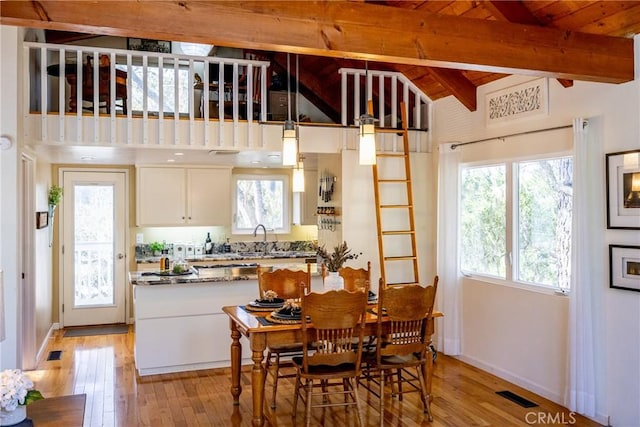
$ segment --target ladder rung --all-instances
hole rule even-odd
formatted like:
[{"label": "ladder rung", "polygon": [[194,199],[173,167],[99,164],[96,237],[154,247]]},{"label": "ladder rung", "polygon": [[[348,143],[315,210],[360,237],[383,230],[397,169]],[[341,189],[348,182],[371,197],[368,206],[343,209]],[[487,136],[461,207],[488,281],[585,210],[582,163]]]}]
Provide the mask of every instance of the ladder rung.
[{"label": "ladder rung", "polygon": [[410,205],[381,205],[380,208],[411,208],[414,206]]},{"label": "ladder rung", "polygon": [[401,135],[404,134],[404,130],[402,129],[382,128],[378,128],[380,127],[376,128],[375,127],[375,132],[378,133],[397,133]]},{"label": "ladder rung", "polygon": [[387,261],[397,261],[412,260],[416,259],[416,256],[412,256],[414,255],[410,256],[400,256],[388,257],[384,257],[384,260]]},{"label": "ladder rung", "polygon": [[415,234],[415,231],[411,230],[398,230],[394,231],[382,231],[382,234],[385,235],[400,235]]},{"label": "ladder rung", "polygon": [[379,179],[378,182],[381,183],[410,183],[411,181],[412,180],[402,179]]},{"label": "ladder rung", "polygon": [[377,157],[406,157],[406,154],[402,153],[376,153]]}]

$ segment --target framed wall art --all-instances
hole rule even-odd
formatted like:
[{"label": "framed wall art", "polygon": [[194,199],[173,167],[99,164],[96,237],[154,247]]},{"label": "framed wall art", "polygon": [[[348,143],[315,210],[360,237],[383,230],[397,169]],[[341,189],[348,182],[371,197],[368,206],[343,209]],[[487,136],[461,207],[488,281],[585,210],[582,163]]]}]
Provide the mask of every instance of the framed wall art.
[{"label": "framed wall art", "polygon": [[524,119],[539,118],[548,115],[548,82],[547,78],[541,78],[485,94],[485,117],[487,126],[506,123]]},{"label": "framed wall art", "polygon": [[44,228],[48,226],[48,212],[46,211],[39,211],[41,212],[36,212],[36,229],[40,229]]},{"label": "framed wall art", "polygon": [[629,151],[606,154],[606,177],[607,199],[607,228],[612,229],[640,229],[640,150]]},{"label": "framed wall art", "polygon": [[148,39],[134,38],[127,38],[127,49],[132,50],[145,51],[163,53],[171,53],[171,41],[164,41]]},{"label": "framed wall art", "polygon": [[640,246],[609,245],[610,282],[610,288],[622,289],[636,291],[640,292]]}]

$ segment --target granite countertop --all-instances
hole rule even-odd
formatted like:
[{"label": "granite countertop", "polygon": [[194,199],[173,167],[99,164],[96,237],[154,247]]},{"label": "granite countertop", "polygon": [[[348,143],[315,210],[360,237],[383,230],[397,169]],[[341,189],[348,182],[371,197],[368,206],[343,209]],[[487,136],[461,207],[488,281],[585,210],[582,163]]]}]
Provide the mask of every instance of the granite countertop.
[{"label": "granite countertop", "polygon": [[[215,268],[196,268],[191,266],[188,274],[172,275],[168,275],[154,271],[135,271],[129,272],[129,280],[132,285],[162,285],[183,284],[204,283],[227,282],[246,280],[257,279],[256,273],[248,274],[244,274],[236,268],[232,267],[223,266]],[[273,265],[273,269],[284,268],[295,270],[306,270],[308,264],[300,263],[288,263],[280,265]],[[247,268],[255,267],[256,264],[243,264]],[[312,268],[312,275],[319,275],[316,269]]]},{"label": "granite countertop", "polygon": [[[198,261],[215,261],[252,260],[269,259],[314,258],[316,257],[316,252],[284,251],[273,251],[266,254],[266,255],[260,252],[247,252],[225,253],[220,253],[204,255],[197,257],[184,259],[192,264]],[[157,263],[160,259],[160,257],[149,257],[147,258],[137,258],[136,263]]]}]

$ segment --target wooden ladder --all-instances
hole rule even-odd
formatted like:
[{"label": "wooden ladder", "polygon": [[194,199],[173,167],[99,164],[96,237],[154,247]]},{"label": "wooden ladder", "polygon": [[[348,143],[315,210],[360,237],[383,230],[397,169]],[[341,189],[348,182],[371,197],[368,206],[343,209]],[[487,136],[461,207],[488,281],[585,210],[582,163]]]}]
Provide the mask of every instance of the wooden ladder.
[{"label": "wooden ladder", "polygon": [[[374,191],[375,197],[378,243],[381,277],[386,285],[397,285],[419,283],[418,266],[414,213],[413,197],[411,179],[406,107],[404,103],[400,103],[401,117],[403,129],[376,128],[376,133],[402,133],[403,141],[403,153],[376,153],[377,161],[373,168]],[[396,262],[408,262],[412,262],[413,272],[413,280],[387,283],[387,273],[386,264]],[[404,162],[404,177],[390,179],[380,178],[378,170],[378,162],[386,158],[402,158]],[[404,230],[383,228],[382,210],[394,210],[398,211],[405,210],[408,215],[409,228]],[[381,200],[380,190],[382,186],[405,187],[402,191],[406,191],[406,204],[384,204]],[[385,255],[385,247],[384,243],[385,237],[390,238],[392,236],[400,236],[395,241],[399,240],[406,245],[406,240],[410,240],[410,248],[402,248],[402,255],[389,256]],[[369,105],[369,110],[372,110],[372,105]]]}]

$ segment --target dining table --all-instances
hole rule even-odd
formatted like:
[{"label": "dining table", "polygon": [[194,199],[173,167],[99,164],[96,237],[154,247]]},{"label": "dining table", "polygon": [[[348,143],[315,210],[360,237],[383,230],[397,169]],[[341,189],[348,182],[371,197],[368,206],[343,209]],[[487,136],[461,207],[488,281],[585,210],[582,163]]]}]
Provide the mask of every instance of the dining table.
[{"label": "dining table", "polygon": [[[278,344],[292,344],[302,342],[302,327],[300,322],[294,323],[272,323],[270,312],[249,310],[246,306],[224,306],[222,311],[227,314],[230,320],[231,344],[231,393],[233,397],[233,404],[238,406],[242,388],[241,381],[242,345],[240,340],[243,335],[248,339],[251,351],[253,364],[251,372],[252,410],[252,426],[262,426],[266,417],[272,420],[269,405],[265,405],[264,399],[265,395],[264,390],[266,374],[264,363],[264,353],[267,347]],[[376,335],[377,321],[376,304],[370,304],[366,312],[364,336],[370,336]],[[427,362],[424,367],[424,376],[428,394],[431,394],[433,358],[427,356]],[[434,311],[428,325],[428,334],[432,336],[435,330],[434,318],[443,316],[442,312]],[[383,325],[385,320],[383,315]]]}]

